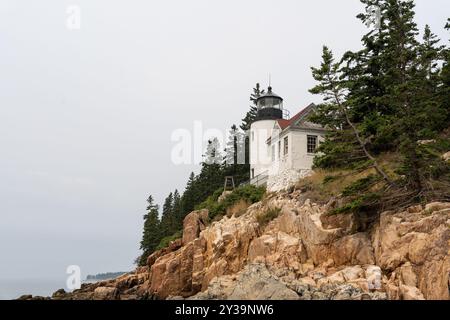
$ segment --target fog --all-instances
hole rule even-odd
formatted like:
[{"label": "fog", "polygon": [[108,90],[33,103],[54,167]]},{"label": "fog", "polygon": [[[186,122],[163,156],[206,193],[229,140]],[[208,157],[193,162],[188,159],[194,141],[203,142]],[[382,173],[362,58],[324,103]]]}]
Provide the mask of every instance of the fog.
[{"label": "fog", "polygon": [[[242,119],[249,106],[249,94],[256,81],[266,87],[270,72],[274,91],[285,99],[285,107],[294,113],[318,99],[307,92],[314,84],[309,67],[320,64],[322,44],[327,44],[337,55],[360,46],[359,39],[368,29],[354,17],[364,9],[358,0],[337,1],[327,0],[305,1],[205,1],[182,1],[42,0],[38,1],[2,0],[0,8],[0,278],[39,278],[64,277],[67,265],[80,265],[83,274],[129,270],[138,254],[147,197],[151,193],[160,204],[167,194],[177,188],[182,191],[189,173],[198,169],[196,165],[174,165],[171,160],[171,133],[178,128],[192,129],[195,120],[202,121],[203,127],[225,130]],[[450,4],[443,0],[419,0],[417,4],[417,20],[421,29],[426,22],[442,38],[449,40],[443,28]],[[68,28],[69,13],[65,10],[75,4],[80,10],[80,29]]]}]

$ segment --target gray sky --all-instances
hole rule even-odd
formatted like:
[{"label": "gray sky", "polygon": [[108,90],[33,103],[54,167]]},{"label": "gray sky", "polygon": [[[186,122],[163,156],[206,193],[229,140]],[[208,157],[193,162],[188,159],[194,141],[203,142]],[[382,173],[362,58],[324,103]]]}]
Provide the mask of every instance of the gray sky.
[{"label": "gray sky", "polygon": [[[29,278],[64,277],[66,266],[73,264],[81,265],[83,274],[130,269],[138,250],[146,198],[150,192],[160,202],[174,188],[182,189],[193,166],[171,164],[171,133],[178,128],[192,129],[194,120],[202,120],[205,128],[227,129],[232,123],[238,123],[248,108],[248,93],[258,80],[265,86],[270,72],[274,91],[285,97],[285,106],[294,113],[316,99],[306,91],[314,85],[309,67],[319,64],[322,44],[328,44],[337,54],[359,47],[359,39],[368,30],[354,17],[363,9],[358,0],[274,1],[226,1],[196,0],[182,1],[42,0],[38,1],[2,0],[0,7],[0,278]],[[427,22],[441,38],[447,37],[443,29],[450,8],[447,0],[419,0],[417,4],[417,20],[421,28]],[[66,7],[75,3],[81,7],[81,30],[66,29]]]}]

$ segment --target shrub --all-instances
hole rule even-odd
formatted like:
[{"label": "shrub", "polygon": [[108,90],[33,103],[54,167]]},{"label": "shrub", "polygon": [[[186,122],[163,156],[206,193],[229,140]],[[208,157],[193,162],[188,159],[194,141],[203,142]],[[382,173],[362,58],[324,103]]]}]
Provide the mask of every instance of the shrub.
[{"label": "shrub", "polygon": [[256,216],[257,221],[261,227],[263,227],[267,225],[268,223],[276,218],[277,218],[281,211],[281,209],[279,208],[271,208]]},{"label": "shrub", "polygon": [[371,192],[373,193],[364,194],[342,206],[334,209],[330,213],[330,214],[353,213],[357,213],[362,214],[360,213],[370,212],[374,210],[374,205],[378,204],[380,197],[379,193]]},{"label": "shrub", "polygon": [[160,250],[169,246],[169,244],[173,241],[181,238],[182,236],[182,230],[178,231],[174,234],[173,235],[162,238],[159,244],[156,248],[156,250]]},{"label": "shrub", "polygon": [[359,194],[368,190],[372,185],[380,180],[380,178],[374,174],[373,174],[368,175],[368,176],[355,181],[345,188],[342,193],[343,196],[349,196]]},{"label": "shrub", "polygon": [[[222,216],[226,214],[227,209],[231,207],[240,201],[243,201],[252,204],[260,201],[263,197],[265,193],[265,187],[258,187],[251,185],[245,185],[247,186],[238,187],[222,201],[219,204],[218,199],[219,195],[220,197],[221,192],[217,191],[201,204],[196,209],[209,209],[209,217],[212,219],[219,215]],[[219,189],[221,191],[224,189]]]}]

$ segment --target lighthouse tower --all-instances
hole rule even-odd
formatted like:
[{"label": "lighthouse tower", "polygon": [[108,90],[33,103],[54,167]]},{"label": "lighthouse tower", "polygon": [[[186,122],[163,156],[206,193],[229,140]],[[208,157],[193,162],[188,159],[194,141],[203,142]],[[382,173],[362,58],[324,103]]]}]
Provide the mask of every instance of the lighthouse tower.
[{"label": "lighthouse tower", "polygon": [[272,135],[275,124],[278,120],[283,119],[284,112],[283,107],[283,99],[272,91],[272,87],[269,86],[266,93],[257,98],[256,102],[257,108],[257,116],[255,120],[251,125],[250,130],[250,176],[253,184],[258,184],[267,178],[268,172],[272,162],[272,157],[267,142]]}]

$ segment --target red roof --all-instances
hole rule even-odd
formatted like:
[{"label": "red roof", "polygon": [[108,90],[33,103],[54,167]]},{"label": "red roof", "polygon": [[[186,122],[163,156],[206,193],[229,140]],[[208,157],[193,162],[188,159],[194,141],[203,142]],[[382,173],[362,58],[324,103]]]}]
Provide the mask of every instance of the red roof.
[{"label": "red roof", "polygon": [[278,123],[282,130],[283,130],[289,126],[291,121],[292,120],[281,119],[277,121],[279,122]]},{"label": "red roof", "polygon": [[307,115],[314,106],[315,105],[311,104],[299,112],[288,120],[286,119],[282,119],[278,120],[278,123],[281,129],[283,130],[288,127],[290,126],[298,120],[302,118]]}]

